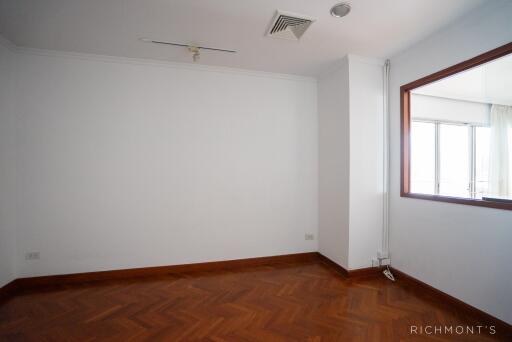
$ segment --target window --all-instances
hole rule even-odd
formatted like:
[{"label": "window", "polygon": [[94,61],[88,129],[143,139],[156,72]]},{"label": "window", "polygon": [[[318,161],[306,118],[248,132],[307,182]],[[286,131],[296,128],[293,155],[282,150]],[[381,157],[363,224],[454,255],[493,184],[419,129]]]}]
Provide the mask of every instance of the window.
[{"label": "window", "polygon": [[489,207],[512,210],[512,91],[512,43],[503,46],[451,67],[402,86],[400,90],[401,98],[401,196],[414,198]]},{"label": "window", "polygon": [[474,189],[476,198],[481,198],[488,193],[489,185],[489,152],[490,148],[489,139],[489,135],[490,127],[475,127],[475,139],[476,143],[474,145],[475,161],[473,166],[474,170]]},{"label": "window", "polygon": [[411,179],[411,191],[415,193],[432,194],[436,193],[436,150],[435,146],[436,142],[436,125],[433,123],[417,121],[413,121],[411,131]]},{"label": "window", "polygon": [[487,193],[488,187],[489,133],[489,127],[464,124],[457,124],[448,122],[417,120],[413,119],[411,126],[411,192],[415,193],[467,198],[481,198]]}]

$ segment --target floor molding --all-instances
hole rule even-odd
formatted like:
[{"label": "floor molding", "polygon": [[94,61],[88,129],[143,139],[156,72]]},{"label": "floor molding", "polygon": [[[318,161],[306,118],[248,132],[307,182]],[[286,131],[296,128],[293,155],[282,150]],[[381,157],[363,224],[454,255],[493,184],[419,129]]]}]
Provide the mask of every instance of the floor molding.
[{"label": "floor molding", "polygon": [[338,264],[327,257],[320,253],[316,253],[318,254],[318,256],[323,263],[327,265],[332,269],[343,276],[348,278],[349,275],[347,270],[343,267]]},{"label": "floor molding", "polygon": [[383,276],[382,271],[385,269],[382,267],[365,267],[367,268],[362,268],[348,271],[349,275],[349,278],[374,277],[377,276]]},{"label": "floor molding", "polygon": [[98,281],[146,277],[185,273],[236,269],[281,263],[300,262],[304,262],[318,260],[317,252],[309,252],[307,253],[302,253],[272,256],[241,259],[209,262],[188,264],[150,267],[104,271],[80,273],[19,278],[9,283],[7,292],[2,287],[1,292],[6,292],[7,295],[20,291],[58,284],[71,284]]},{"label": "floor molding", "polygon": [[319,258],[326,264],[333,268],[339,273],[345,277],[349,278],[353,278],[372,277],[381,275],[382,269],[381,267],[371,267],[363,268],[352,270],[348,270],[343,267],[322,254],[318,253]]},{"label": "floor molding", "polygon": [[15,279],[0,289],[0,301],[4,300],[22,291],[33,290],[54,285],[74,284],[121,279],[161,276],[172,274],[200,272],[206,271],[229,270],[282,263],[321,261],[329,266],[343,276],[347,278],[357,278],[375,276],[380,274],[380,269],[376,267],[366,268],[348,271],[344,268],[318,252],[301,253],[253,258],[198,263],[138,268],[116,270],[54,275],[21,278]]},{"label": "floor molding", "polygon": [[395,268],[391,267],[391,269],[395,277],[397,282],[402,282],[411,287],[417,289],[419,293],[433,298],[437,301],[457,308],[457,310],[472,317],[484,326],[495,325],[497,333],[504,333],[508,336],[512,336],[512,325],[509,324],[485,312],[462,301],[448,294],[425,283]]}]

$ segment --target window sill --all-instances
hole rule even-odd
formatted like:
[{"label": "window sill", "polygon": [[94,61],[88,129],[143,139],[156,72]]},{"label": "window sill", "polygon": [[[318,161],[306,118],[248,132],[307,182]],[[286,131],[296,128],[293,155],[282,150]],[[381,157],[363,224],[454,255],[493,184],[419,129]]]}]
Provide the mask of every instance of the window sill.
[{"label": "window sill", "polygon": [[405,197],[419,199],[434,201],[451,203],[468,205],[484,207],[500,209],[507,210],[512,210],[512,203],[501,202],[476,199],[463,198],[434,195],[423,194],[413,193],[408,193],[402,192],[400,197]]}]

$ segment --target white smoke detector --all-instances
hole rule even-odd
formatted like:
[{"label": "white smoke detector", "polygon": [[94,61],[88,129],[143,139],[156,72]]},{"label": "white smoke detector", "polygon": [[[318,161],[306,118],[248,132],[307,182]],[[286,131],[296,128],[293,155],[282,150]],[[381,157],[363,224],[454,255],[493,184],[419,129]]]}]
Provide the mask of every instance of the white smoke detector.
[{"label": "white smoke detector", "polygon": [[299,40],[310,26],[316,19],[303,15],[287,12],[277,10],[272,20],[269,28],[267,32],[267,36],[284,39],[293,40]]}]

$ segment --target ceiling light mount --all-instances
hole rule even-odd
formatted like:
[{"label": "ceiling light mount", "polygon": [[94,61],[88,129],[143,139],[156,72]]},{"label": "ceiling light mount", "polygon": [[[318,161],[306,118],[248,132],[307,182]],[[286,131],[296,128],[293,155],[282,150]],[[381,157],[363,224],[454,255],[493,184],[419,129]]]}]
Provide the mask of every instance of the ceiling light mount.
[{"label": "ceiling light mount", "polygon": [[340,18],[345,16],[348,15],[351,10],[351,8],[350,4],[346,3],[340,3],[335,5],[331,8],[330,13],[333,17]]},{"label": "ceiling light mount", "polygon": [[193,61],[196,62],[200,59],[200,50],[205,50],[222,52],[229,53],[235,53],[238,51],[225,49],[210,47],[193,45],[180,43],[161,41],[155,40],[148,38],[140,38],[141,41],[150,43],[166,45],[181,47],[185,47],[192,55]]},{"label": "ceiling light mount", "polygon": [[192,57],[194,62],[197,62],[199,60],[200,56],[200,52],[198,47],[194,46],[189,46],[187,47],[189,52],[192,53]]}]

